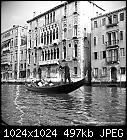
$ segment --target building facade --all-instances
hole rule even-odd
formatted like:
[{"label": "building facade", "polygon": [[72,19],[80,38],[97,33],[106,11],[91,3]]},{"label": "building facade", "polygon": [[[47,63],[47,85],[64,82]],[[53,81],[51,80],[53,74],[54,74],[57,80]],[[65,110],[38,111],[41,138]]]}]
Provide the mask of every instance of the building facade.
[{"label": "building facade", "polygon": [[27,21],[29,28],[29,30],[27,40],[27,78],[34,77],[39,78],[41,74],[41,77],[49,79],[53,81],[54,80],[61,80],[61,75],[62,71],[59,70],[59,64],[64,65],[65,62],[68,62],[69,68],[70,66],[71,79],[79,79],[84,77],[85,75],[86,68],[90,67],[90,41],[91,23],[90,19],[99,13],[103,13],[105,11],[104,10],[92,2],[90,1],[75,1],[73,2],[69,1],[71,2],[66,2],[59,5],[42,14],[35,16],[31,19]]},{"label": "building facade", "polygon": [[6,80],[7,81],[19,80],[23,78],[26,78],[26,63],[27,43],[27,29],[26,27],[16,26],[14,24],[13,28],[10,29],[6,31],[1,34],[1,75],[2,81]]},{"label": "building facade", "polygon": [[92,81],[107,81],[105,82],[112,81],[117,82],[126,81],[126,7],[103,15],[101,15],[91,19],[92,28],[91,33],[91,58],[92,76]]}]

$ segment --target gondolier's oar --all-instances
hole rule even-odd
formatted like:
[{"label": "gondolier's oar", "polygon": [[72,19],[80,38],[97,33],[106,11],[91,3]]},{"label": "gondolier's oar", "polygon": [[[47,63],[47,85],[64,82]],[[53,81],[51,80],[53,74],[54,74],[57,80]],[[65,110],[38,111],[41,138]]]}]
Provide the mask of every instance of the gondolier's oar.
[{"label": "gondolier's oar", "polygon": [[80,91],[84,94],[82,90],[79,88]]}]

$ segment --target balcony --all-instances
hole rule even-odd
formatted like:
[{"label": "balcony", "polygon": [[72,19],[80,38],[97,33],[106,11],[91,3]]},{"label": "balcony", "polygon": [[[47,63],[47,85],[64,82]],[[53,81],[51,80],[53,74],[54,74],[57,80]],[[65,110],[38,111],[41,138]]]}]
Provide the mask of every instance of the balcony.
[{"label": "balcony", "polygon": [[74,14],[74,15],[79,13],[76,11],[72,13]]},{"label": "balcony", "polygon": [[49,60],[43,61],[39,61],[39,65],[46,65],[59,64],[58,61],[58,59],[54,60]]},{"label": "balcony", "polygon": [[113,40],[105,42],[106,48],[107,49],[112,48],[119,47],[118,42],[119,44],[119,40]]},{"label": "balcony", "polygon": [[118,56],[114,56],[110,57],[107,57],[106,60],[107,65],[108,64],[112,64],[117,63],[118,64],[119,63]]},{"label": "balcony", "polygon": [[73,36],[74,41],[75,40],[78,39],[77,36]]},{"label": "balcony", "polygon": [[62,42],[66,42],[66,38],[64,38],[63,37]]},{"label": "balcony", "polygon": [[118,22],[114,22],[116,23],[111,23],[105,26],[108,28],[116,26],[118,26]]}]

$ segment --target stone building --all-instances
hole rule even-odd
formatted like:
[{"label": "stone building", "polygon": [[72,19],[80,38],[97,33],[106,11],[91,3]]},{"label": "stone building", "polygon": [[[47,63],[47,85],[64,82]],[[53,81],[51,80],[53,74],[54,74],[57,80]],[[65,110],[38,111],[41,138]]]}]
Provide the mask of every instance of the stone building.
[{"label": "stone building", "polygon": [[113,81],[115,82],[126,81],[126,7],[125,7],[112,12],[101,15],[91,19],[92,26],[91,37],[91,58],[92,76],[92,81]]},{"label": "stone building", "polygon": [[6,80],[7,81],[19,80],[23,78],[26,78],[26,57],[27,49],[26,51],[27,45],[27,29],[26,27],[22,27],[18,25],[16,27],[14,24],[13,28],[10,29],[6,31],[1,34],[1,73],[2,81]]},{"label": "stone building", "polygon": [[27,44],[27,53],[28,51],[27,60],[27,78],[34,77],[38,78],[41,73],[41,77],[49,79],[53,81],[54,80],[60,81],[61,79],[61,72],[59,69],[59,62],[62,66],[67,61],[70,68],[71,78],[74,82],[74,80],[83,78],[87,68],[88,70],[88,65],[90,68],[90,41],[91,23],[90,19],[96,15],[97,14],[102,13],[105,11],[103,9],[95,4],[91,1],[68,1],[70,2],[65,2],[39,15],[35,15],[35,12],[33,18],[27,21],[29,28]]}]

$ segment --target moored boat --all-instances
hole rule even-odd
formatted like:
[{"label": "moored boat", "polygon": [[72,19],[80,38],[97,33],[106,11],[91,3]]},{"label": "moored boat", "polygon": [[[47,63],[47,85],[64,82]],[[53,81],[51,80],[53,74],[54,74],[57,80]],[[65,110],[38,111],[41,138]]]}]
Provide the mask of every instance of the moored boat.
[{"label": "moored boat", "polygon": [[85,79],[82,79],[82,80],[75,82],[68,83],[64,84],[59,84],[61,83],[50,86],[44,86],[40,87],[38,86],[34,86],[31,84],[29,84],[25,83],[25,85],[26,89],[31,91],[43,93],[50,94],[66,94],[71,92],[77,89],[85,84]]}]

